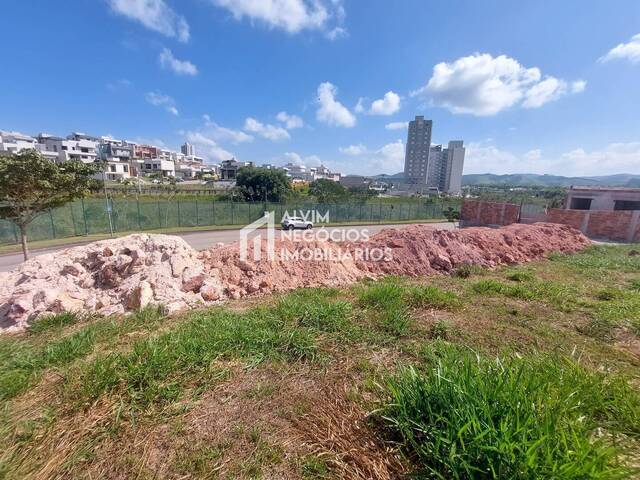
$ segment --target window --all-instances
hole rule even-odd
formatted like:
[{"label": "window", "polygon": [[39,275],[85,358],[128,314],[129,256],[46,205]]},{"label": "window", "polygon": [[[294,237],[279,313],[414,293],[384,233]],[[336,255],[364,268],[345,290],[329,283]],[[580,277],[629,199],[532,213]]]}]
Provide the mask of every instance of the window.
[{"label": "window", "polygon": [[110,171],[112,172],[116,172],[116,166],[114,165],[110,165]]},{"label": "window", "polygon": [[128,173],[129,172],[129,168],[128,165],[124,165],[123,167],[123,171]]},{"label": "window", "polygon": [[614,203],[614,210],[640,210],[640,201],[620,200],[616,200]]},{"label": "window", "polygon": [[592,199],[588,198],[575,198],[575,197],[571,199],[570,209],[585,210],[590,210]]}]

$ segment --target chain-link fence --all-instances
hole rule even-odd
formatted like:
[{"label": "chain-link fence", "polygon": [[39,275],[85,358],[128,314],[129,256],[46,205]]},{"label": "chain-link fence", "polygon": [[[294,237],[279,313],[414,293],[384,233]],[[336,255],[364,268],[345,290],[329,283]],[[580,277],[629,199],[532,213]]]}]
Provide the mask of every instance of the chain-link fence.
[{"label": "chain-link fence", "polygon": [[[295,213],[317,211],[322,218],[328,218],[328,222],[368,222],[372,223],[446,218],[444,212],[450,208],[459,211],[459,203],[371,203],[357,204],[279,203],[248,203],[190,199],[148,199],[125,198],[107,199],[89,198],[70,203],[65,206],[42,213],[28,227],[28,239],[32,241],[100,234],[173,228],[174,229],[204,226],[245,225],[263,216],[266,211],[274,211],[278,222],[287,212],[291,217]],[[13,222],[0,220],[0,244],[13,244],[19,242],[19,231]]]}]

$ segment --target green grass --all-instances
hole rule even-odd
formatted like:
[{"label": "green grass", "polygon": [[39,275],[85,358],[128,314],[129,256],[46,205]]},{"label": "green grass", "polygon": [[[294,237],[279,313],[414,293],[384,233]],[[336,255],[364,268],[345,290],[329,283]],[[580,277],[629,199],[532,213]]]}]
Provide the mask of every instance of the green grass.
[{"label": "green grass", "polygon": [[380,329],[393,337],[399,337],[408,333],[412,325],[412,311],[428,308],[454,310],[461,305],[460,299],[453,293],[431,285],[408,285],[401,279],[391,277],[359,288],[357,292],[359,304],[368,309],[376,320]]},{"label": "green grass", "polygon": [[500,359],[481,358],[466,350],[446,346],[435,349],[426,368],[409,367],[392,376],[386,384],[388,399],[380,414],[393,436],[416,466],[415,476],[419,478],[466,479],[520,479],[543,478],[580,479],[621,478],[630,471],[617,462],[623,452],[618,440],[640,437],[640,398],[622,379],[586,370],[573,359],[543,356],[515,357]]},{"label": "green grass", "polygon": [[292,327],[270,309],[265,307],[239,314],[219,309],[195,313],[190,321],[167,333],[135,342],[129,352],[100,355],[79,372],[77,378],[71,384],[70,396],[77,396],[81,400],[94,399],[104,393],[109,394],[118,388],[123,390],[128,401],[134,404],[147,405],[151,403],[179,398],[184,384],[189,380],[197,378],[206,383],[210,379],[218,379],[226,373],[215,366],[215,360],[241,358],[256,361],[277,357],[292,360],[313,360],[317,353],[317,345],[310,329]]},{"label": "green grass", "polygon": [[[469,275],[437,276],[426,279],[389,277],[344,288],[306,288],[249,302],[164,316],[162,307],[148,308],[129,316],[102,317],[64,314],[39,319],[23,334],[0,337],[0,439],[5,447],[0,456],[0,478],[61,477],[100,476],[151,477],[161,472],[176,478],[211,476],[252,478],[296,470],[304,478],[333,478],[352,468],[357,453],[340,440],[341,428],[363,440],[364,457],[393,458],[389,450],[400,446],[406,455],[405,464],[419,478],[612,478],[625,475],[625,460],[636,466],[640,447],[637,392],[639,364],[632,348],[640,329],[640,279],[628,246],[589,249],[581,254],[496,270],[468,269]],[[331,414],[330,438],[300,438],[318,450],[291,449],[289,430],[317,418]],[[358,411],[370,411],[383,404],[378,422],[364,422],[355,434],[340,404],[355,401]],[[157,471],[146,459],[139,442],[151,438],[150,449],[160,446]],[[224,439],[199,427],[211,424],[212,416],[229,428]],[[567,358],[574,349],[583,353],[584,363]],[[242,435],[232,433],[243,422]],[[162,427],[180,424],[180,431]]]}]

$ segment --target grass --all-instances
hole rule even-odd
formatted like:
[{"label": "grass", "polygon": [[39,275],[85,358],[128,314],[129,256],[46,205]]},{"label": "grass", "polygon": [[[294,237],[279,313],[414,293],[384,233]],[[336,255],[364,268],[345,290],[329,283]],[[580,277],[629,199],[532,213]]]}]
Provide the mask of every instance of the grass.
[{"label": "grass", "polygon": [[424,478],[617,478],[624,477],[640,458],[637,345],[640,341],[638,257],[628,255],[631,247],[595,247],[579,254],[495,270],[465,268],[455,275],[413,279],[391,276],[345,288],[304,288],[284,294],[166,316],[161,307],[148,308],[124,318],[63,314],[41,318],[24,333],[0,338],[0,478],[148,477],[293,478],[397,478],[402,475]]},{"label": "grass", "polygon": [[386,387],[389,397],[379,415],[417,467],[416,476],[422,478],[473,478],[502,479],[554,478],[573,479],[619,478],[630,474],[630,469],[620,465],[617,458],[624,452],[618,441],[640,436],[640,397],[621,379],[597,372],[589,372],[571,358],[539,357],[482,358],[466,350],[447,347],[436,349],[432,362],[424,367],[408,367],[391,377]]}]

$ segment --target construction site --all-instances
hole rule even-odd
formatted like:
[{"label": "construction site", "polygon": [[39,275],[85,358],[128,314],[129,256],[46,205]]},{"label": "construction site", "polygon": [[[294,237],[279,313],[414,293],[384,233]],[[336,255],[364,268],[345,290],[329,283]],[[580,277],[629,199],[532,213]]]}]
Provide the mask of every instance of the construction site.
[{"label": "construction site", "polygon": [[[571,473],[558,478],[587,478],[595,470],[607,478],[631,475],[637,466],[640,400],[636,390],[640,346],[640,252],[632,245],[596,245],[579,228],[559,223],[519,223],[517,205],[464,202],[461,221],[483,226],[444,229],[422,224],[388,227],[361,241],[275,238],[272,243],[258,234],[244,252],[239,241],[196,250],[178,236],[141,233],[41,254],[0,275],[0,400],[3,404],[1,474],[7,478],[403,478],[421,471],[445,477],[472,469],[496,471],[481,478],[550,478],[557,468]],[[366,248],[386,252],[380,259],[357,254]],[[485,408],[502,401],[506,409],[498,413]],[[301,254],[308,249],[324,252],[320,258]]]}]

